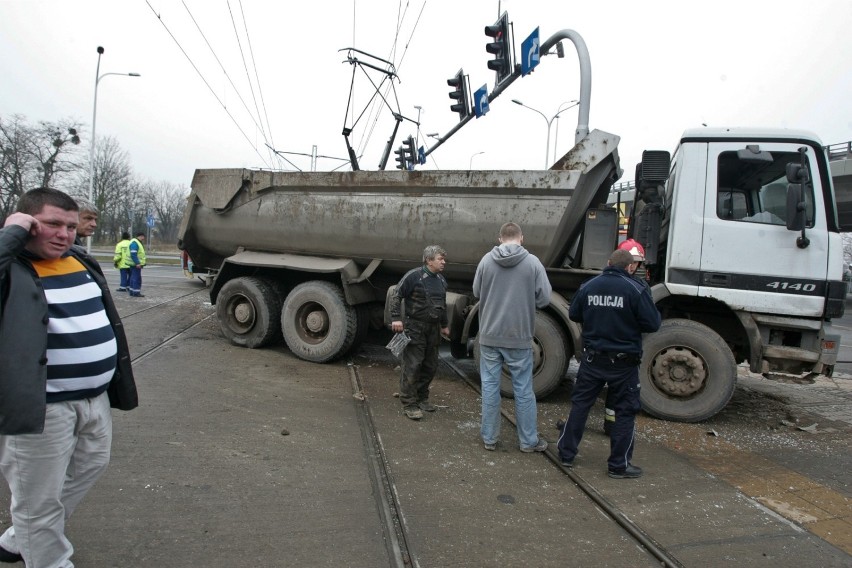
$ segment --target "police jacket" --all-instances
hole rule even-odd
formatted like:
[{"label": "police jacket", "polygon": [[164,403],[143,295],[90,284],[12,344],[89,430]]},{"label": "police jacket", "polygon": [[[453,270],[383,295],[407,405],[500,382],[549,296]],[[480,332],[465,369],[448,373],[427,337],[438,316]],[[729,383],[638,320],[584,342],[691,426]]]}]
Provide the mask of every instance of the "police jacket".
[{"label": "police jacket", "polygon": [[[22,253],[29,237],[28,231],[16,224],[0,229],[0,435],[10,435],[43,432],[46,412],[47,340],[48,306],[40,280],[31,264]],[[111,407],[129,411],[139,404],[131,366],[129,349],[120,318],[110,295],[108,285],[97,262],[79,247],[75,246],[68,252],[83,264],[101,289],[106,312],[114,332],[118,350],[115,373],[107,389]]]},{"label": "police jacket", "polygon": [[402,302],[404,305],[406,318],[429,323],[433,322],[439,323],[442,328],[448,326],[448,317],[446,309],[446,300],[447,282],[443,275],[431,273],[424,265],[406,273],[402,278],[397,286],[394,294],[391,298],[390,315],[392,321],[402,321]]},{"label": "police jacket", "polygon": [[636,280],[625,269],[609,266],[601,274],[584,283],[573,298],[569,310],[569,316],[571,320],[582,324],[582,336],[585,349],[600,353],[625,353],[641,356],[642,350],[642,334],[657,331],[661,324],[661,316],[654,303],[650,291],[643,283]]}]

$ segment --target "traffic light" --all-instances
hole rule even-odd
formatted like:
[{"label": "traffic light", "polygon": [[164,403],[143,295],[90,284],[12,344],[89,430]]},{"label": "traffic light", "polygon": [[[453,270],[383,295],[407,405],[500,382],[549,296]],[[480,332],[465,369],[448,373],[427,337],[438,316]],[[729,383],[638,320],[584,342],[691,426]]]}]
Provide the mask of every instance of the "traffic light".
[{"label": "traffic light", "polygon": [[488,68],[495,71],[497,74],[496,84],[500,84],[503,80],[512,74],[512,53],[507,12],[504,12],[498,21],[493,25],[485,27],[485,33],[489,38],[493,38],[493,41],[486,44],[486,51],[494,55],[494,59],[488,62]]},{"label": "traffic light", "polygon": [[405,153],[405,158],[410,166],[410,169],[413,169],[414,165],[419,162],[414,140],[412,136],[410,136],[404,141]]},{"label": "traffic light", "polygon": [[454,88],[449,94],[450,98],[457,102],[450,106],[450,110],[459,114],[459,121],[463,121],[470,113],[470,109],[468,103],[468,91],[463,71],[461,68],[455,76],[447,80],[448,85]]},{"label": "traffic light", "polygon": [[406,162],[405,150],[402,145],[396,150],[394,152],[396,155],[395,161],[397,162],[396,168],[402,170],[407,169]]}]

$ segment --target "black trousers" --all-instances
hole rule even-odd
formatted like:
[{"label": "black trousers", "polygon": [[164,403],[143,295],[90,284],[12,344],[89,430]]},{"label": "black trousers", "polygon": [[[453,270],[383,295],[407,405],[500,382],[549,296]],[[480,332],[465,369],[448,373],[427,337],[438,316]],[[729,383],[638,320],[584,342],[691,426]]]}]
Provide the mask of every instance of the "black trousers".
[{"label": "black trousers", "polygon": [[412,406],[428,399],[429,393],[429,387],[436,373],[438,364],[438,350],[440,343],[440,322],[424,322],[408,319],[405,323],[405,330],[411,339],[402,354],[402,372],[399,393],[402,406]]},{"label": "black trousers", "polygon": [[604,360],[589,361],[585,359],[581,362],[572,394],[572,407],[559,439],[558,446],[560,458],[571,462],[577,454],[589,413],[603,387],[608,384],[609,395],[616,418],[610,438],[611,451],[608,460],[608,469],[616,471],[623,471],[632,458],[634,444],[635,416],[641,408],[640,395],[640,384],[637,366],[625,366],[619,363],[614,364]]}]

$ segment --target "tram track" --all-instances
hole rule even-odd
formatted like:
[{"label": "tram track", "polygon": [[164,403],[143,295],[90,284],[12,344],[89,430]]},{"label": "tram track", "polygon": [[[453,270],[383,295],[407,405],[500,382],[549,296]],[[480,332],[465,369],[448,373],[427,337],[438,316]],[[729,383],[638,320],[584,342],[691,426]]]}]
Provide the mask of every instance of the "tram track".
[{"label": "tram track", "polygon": [[[550,461],[564,474],[573,481],[582,492],[602,510],[605,515],[617,524],[631,536],[634,540],[659,561],[661,566],[669,568],[683,568],[684,566],[676,557],[634,522],[621,510],[610,501],[590,483],[573,469],[563,466],[558,456],[553,452],[552,445],[542,454]],[[473,382],[464,371],[459,368],[449,359],[443,357],[442,362],[448,367],[472,390],[481,396],[480,387]],[[501,414],[513,427],[517,428],[517,424],[513,416],[501,407]]]},{"label": "tram track", "polygon": [[204,292],[208,293],[209,292],[206,288],[197,290],[163,301],[159,302],[125,314],[120,315],[123,320],[145,312],[150,311],[165,305],[177,302],[177,301],[190,296]]},{"label": "tram track", "polygon": [[[161,342],[137,355],[130,360],[134,364],[161,350],[187,332],[204,322],[215,316],[215,312],[207,315],[181,328],[170,335],[164,338]],[[206,291],[206,289],[200,289],[165,300],[122,315],[121,318],[123,321],[135,316],[161,308],[169,305],[174,304],[183,299]]]},{"label": "tram track", "polygon": [[[353,393],[358,411],[358,418],[369,466],[371,480],[392,567],[399,568],[421,565],[412,544],[409,531],[393,479],[393,474],[367,398],[363,394],[360,372],[357,365],[351,360],[347,363]],[[577,472],[562,465],[557,455],[549,448],[542,455],[576,485],[585,496],[601,511],[604,516],[619,526],[625,533],[662,566],[669,568],[683,568],[684,564],[649,534],[633,521],[620,509]],[[470,391],[480,395],[479,386],[469,379],[467,374],[446,357],[441,361],[459,377]],[[518,428],[513,416],[501,407],[501,414],[513,427]]]}]

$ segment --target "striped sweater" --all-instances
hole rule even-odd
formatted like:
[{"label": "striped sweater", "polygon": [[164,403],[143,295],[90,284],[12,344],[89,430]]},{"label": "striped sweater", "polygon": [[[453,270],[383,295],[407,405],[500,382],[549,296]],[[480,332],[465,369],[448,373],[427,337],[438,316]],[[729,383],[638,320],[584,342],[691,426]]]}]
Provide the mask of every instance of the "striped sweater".
[{"label": "striped sweater", "polygon": [[40,278],[48,305],[47,382],[47,402],[90,398],[105,391],[116,370],[117,346],[115,335],[107,316],[100,288],[83,265],[71,255],[58,259],[32,261],[32,265]]}]

